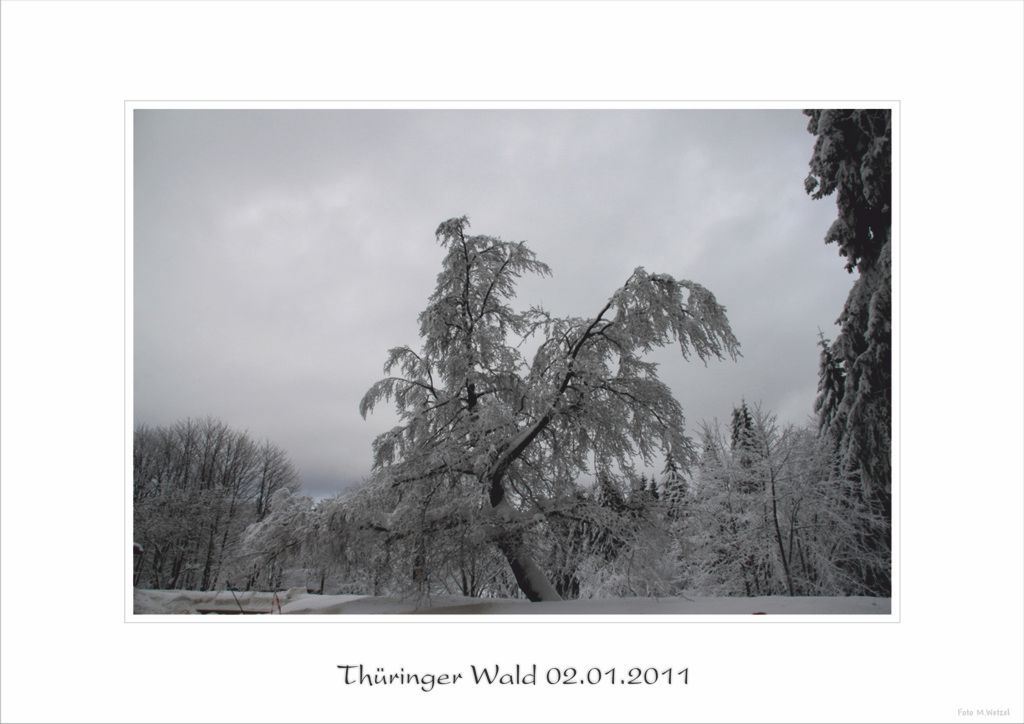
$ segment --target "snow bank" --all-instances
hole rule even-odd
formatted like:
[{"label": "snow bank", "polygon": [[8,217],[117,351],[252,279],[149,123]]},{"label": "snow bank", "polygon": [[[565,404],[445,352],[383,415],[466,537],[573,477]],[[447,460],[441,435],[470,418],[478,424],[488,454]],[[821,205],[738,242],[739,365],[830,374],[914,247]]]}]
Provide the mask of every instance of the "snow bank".
[{"label": "snow bank", "polygon": [[772,596],[747,598],[731,597],[594,599],[556,602],[533,603],[517,600],[483,601],[478,599],[469,604],[444,606],[422,613],[455,614],[649,614],[699,614],[703,615],[754,614],[890,614],[890,599],[865,597],[796,597]]},{"label": "snow bank", "polygon": [[706,615],[797,614],[863,615],[890,613],[890,599],[866,597],[794,597],[778,596],[743,598],[738,597],[646,598],[598,599],[537,603],[513,599],[481,599],[462,597],[437,597],[422,601],[396,598],[350,595],[316,595],[299,588],[276,593],[277,601],[273,592],[215,592],[135,590],[133,611],[137,614],[332,614],[425,614],[448,615],[477,614],[573,614],[693,614]]}]

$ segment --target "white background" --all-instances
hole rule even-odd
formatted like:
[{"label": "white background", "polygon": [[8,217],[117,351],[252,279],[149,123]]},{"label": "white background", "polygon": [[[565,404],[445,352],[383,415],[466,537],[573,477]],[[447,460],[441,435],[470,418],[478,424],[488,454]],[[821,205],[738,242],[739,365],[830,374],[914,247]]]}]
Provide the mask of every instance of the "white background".
[{"label": "white background", "polygon": [[[107,3],[5,2],[2,7],[2,632],[2,721],[982,721],[957,709],[1010,708],[1009,721],[1022,721],[1022,217],[1022,5],[1018,3],[581,3],[553,4]],[[124,100],[135,99],[455,99],[777,100],[890,99],[900,100],[900,258],[901,546],[898,623],[447,623],[141,624],[124,622],[125,289],[124,284]],[[409,670],[464,671],[471,662],[558,666],[689,666],[690,686],[487,689],[461,685],[425,694],[412,689],[343,687],[335,664],[359,662]]]}]

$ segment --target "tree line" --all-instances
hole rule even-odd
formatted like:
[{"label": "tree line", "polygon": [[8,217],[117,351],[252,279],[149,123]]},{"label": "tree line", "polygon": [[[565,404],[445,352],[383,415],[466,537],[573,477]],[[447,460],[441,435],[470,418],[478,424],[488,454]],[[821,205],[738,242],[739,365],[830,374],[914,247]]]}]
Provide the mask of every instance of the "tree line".
[{"label": "tree line", "polygon": [[268,442],[259,443],[219,421],[189,419],[167,427],[138,426],[135,431],[133,457],[134,482],[133,493],[134,541],[142,549],[135,552],[134,585],[149,588],[210,590],[231,584],[251,586],[254,573],[240,557],[241,540],[248,527],[266,518],[272,512],[274,496],[281,491],[297,491],[300,481],[284,450]]},{"label": "tree line", "polygon": [[[840,460],[833,446],[812,426],[780,425],[771,413],[742,402],[732,411],[730,425],[702,424],[696,460],[689,471],[669,455],[658,472],[647,470],[624,475],[601,472],[595,478],[566,481],[561,494],[517,530],[561,599],[695,595],[736,596],[777,595],[887,595],[877,584],[890,564],[863,534],[884,523],[860,494],[855,480],[840,478]],[[145,550],[136,565],[136,584],[142,587],[200,589],[231,588],[269,590],[301,585],[314,592],[429,597],[442,595],[525,597],[501,552],[491,542],[495,532],[484,505],[452,505],[441,514],[428,509],[421,499],[378,475],[352,491],[317,502],[299,493],[294,472],[282,451],[267,443],[259,446],[215,420],[136,430],[137,476],[146,476],[136,495],[136,533]]]}]

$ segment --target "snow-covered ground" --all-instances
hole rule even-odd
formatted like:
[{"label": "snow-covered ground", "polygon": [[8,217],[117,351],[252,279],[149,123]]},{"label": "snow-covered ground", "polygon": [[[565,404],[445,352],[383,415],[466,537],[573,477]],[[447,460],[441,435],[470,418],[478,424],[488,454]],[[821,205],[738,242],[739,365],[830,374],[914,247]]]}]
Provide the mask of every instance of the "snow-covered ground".
[{"label": "snow-covered ground", "polygon": [[212,592],[145,590],[136,589],[134,593],[134,613],[139,614],[250,614],[495,614],[692,614],[711,615],[734,614],[829,614],[857,615],[890,613],[890,599],[866,597],[793,597],[779,596],[742,598],[736,597],[646,598],[596,599],[538,603],[512,599],[481,599],[453,596],[432,598],[428,601],[373,596],[308,594],[303,588],[279,592]]}]

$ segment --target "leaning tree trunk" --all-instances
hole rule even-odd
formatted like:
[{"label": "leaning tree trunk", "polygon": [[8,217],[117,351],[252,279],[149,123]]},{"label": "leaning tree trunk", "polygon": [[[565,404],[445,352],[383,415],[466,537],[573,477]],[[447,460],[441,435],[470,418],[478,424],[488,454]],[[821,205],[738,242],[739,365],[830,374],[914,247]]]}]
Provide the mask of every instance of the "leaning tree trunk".
[{"label": "leaning tree trunk", "polygon": [[518,585],[529,600],[534,602],[563,600],[548,580],[546,575],[526,549],[521,532],[501,534],[497,540],[497,544],[510,566]]},{"label": "leaning tree trunk", "polygon": [[[542,569],[533,559],[525,543],[518,513],[507,500],[503,479],[513,463],[552,420],[550,412],[527,427],[501,448],[496,458],[482,479],[492,507],[500,526],[495,542],[509,564],[519,587],[529,600],[534,602],[562,600]],[[471,412],[475,409],[476,397],[475,388],[468,384],[469,408]]]},{"label": "leaning tree trunk", "polygon": [[562,600],[542,569],[534,560],[528,549],[518,520],[519,514],[509,503],[505,496],[500,474],[490,478],[489,483],[491,505],[499,520],[501,527],[495,539],[496,544],[508,562],[518,585],[527,598],[533,602]]}]

